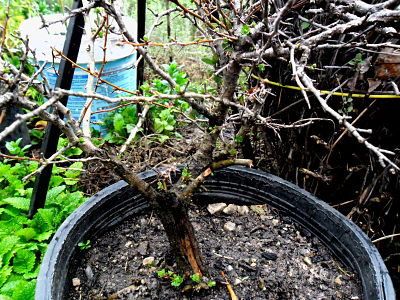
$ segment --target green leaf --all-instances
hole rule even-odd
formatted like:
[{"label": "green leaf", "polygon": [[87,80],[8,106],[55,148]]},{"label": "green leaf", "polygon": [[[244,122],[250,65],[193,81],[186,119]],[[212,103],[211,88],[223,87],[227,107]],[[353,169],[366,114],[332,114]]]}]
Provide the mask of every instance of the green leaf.
[{"label": "green leaf", "polygon": [[180,133],[176,132],[174,133],[176,138],[181,139],[183,139],[183,137]]},{"label": "green leaf", "polygon": [[161,269],[163,270],[160,270],[156,272],[159,277],[163,278],[165,275],[166,274],[165,269]]},{"label": "green leaf", "polygon": [[47,194],[46,201],[50,203],[55,202],[59,202],[59,197],[60,193],[62,193],[66,188],[65,184],[60,186],[57,186],[50,189]]},{"label": "green leaf", "polygon": [[243,137],[241,136],[236,136],[235,139],[235,141],[239,143],[243,142]]},{"label": "green leaf", "polygon": [[264,64],[260,64],[259,66],[258,64],[258,69],[261,71],[265,71],[266,66]]},{"label": "green leaf", "polygon": [[117,113],[119,114],[115,114],[114,117],[113,121],[114,129],[118,134],[123,135],[124,135],[124,127],[125,123],[123,118],[121,114]]},{"label": "green leaf", "polygon": [[308,22],[302,22],[301,24],[301,28],[304,30],[310,27],[310,23]]},{"label": "green leaf", "polygon": [[82,154],[83,153],[83,149],[82,151],[79,147],[72,147],[68,149],[63,153],[63,154],[68,157],[74,156],[78,156]]},{"label": "green leaf", "polygon": [[251,32],[251,31],[250,27],[246,24],[243,25],[241,30],[242,34],[247,35]]},{"label": "green leaf", "polygon": [[163,121],[159,118],[155,118],[153,123],[154,129],[155,132],[157,133],[161,133],[163,132],[165,127],[167,123],[164,121]]},{"label": "green leaf", "polygon": [[37,263],[37,266],[34,268],[32,272],[25,273],[23,274],[23,278],[28,280],[29,279],[33,279],[37,278],[38,274],[40,270],[40,265],[41,267],[40,263]]},{"label": "green leaf", "polygon": [[0,270],[0,288],[5,283],[12,272],[12,267],[8,265],[4,265]]},{"label": "green leaf", "polygon": [[37,231],[42,232],[52,230],[54,229],[55,225],[56,214],[55,213],[56,209],[39,209],[37,213],[34,216],[31,225],[31,226],[40,230]]},{"label": "green leaf", "polygon": [[1,239],[0,242],[0,257],[12,249],[13,249],[16,244],[20,242],[20,241],[19,237],[11,235],[12,236],[7,236]]},{"label": "green leaf", "polygon": [[171,285],[177,287],[178,287],[182,284],[184,280],[183,277],[182,277],[178,275],[174,274],[173,276],[173,280],[171,281]]},{"label": "green leaf", "polygon": [[13,299],[8,296],[0,294],[0,300],[11,300]]},{"label": "green leaf", "polygon": [[13,292],[16,288],[17,285],[22,282],[26,282],[25,281],[20,279],[18,280],[13,280],[10,278],[12,280],[10,280],[3,285],[0,290],[1,293],[6,295],[8,296],[12,296]]},{"label": "green leaf", "polygon": [[158,137],[158,139],[160,143],[164,143],[165,141],[169,139],[170,138],[166,135],[162,135]]},{"label": "green leaf", "polygon": [[12,197],[2,200],[6,203],[11,205],[16,208],[20,209],[24,211],[28,211],[29,209],[30,203],[30,199],[25,198],[21,197]]},{"label": "green leaf", "polygon": [[191,280],[197,283],[199,283],[201,279],[199,275],[198,274],[194,274],[190,276]]},{"label": "green leaf", "polygon": [[[50,186],[60,186],[64,181],[63,177],[56,175],[55,177],[54,174],[51,178],[50,182]],[[47,199],[46,204],[48,201]]]},{"label": "green leaf", "polygon": [[24,238],[25,241],[28,241],[33,238],[36,234],[35,230],[33,228],[29,228],[29,227],[27,228],[23,228],[15,232],[15,235],[20,237]]},{"label": "green leaf", "polygon": [[15,141],[9,142],[6,143],[6,148],[12,155],[16,155],[20,153],[21,152],[21,148],[19,146],[20,141],[21,143],[22,138],[20,138]]},{"label": "green leaf", "polygon": [[[14,218],[6,221],[0,221],[0,237],[4,236],[11,235],[16,231],[22,228],[23,226],[23,222],[19,222],[20,220]],[[0,252],[1,254],[2,250],[0,247]],[[0,244],[1,246],[1,241]]]},{"label": "green leaf", "polygon": [[27,273],[33,269],[35,263],[36,257],[34,253],[28,250],[24,249],[21,249],[17,251],[15,256],[13,260],[13,271],[19,274]]},{"label": "green leaf", "polygon": [[20,282],[15,288],[12,297],[13,300],[29,300],[34,299],[35,292],[36,280],[32,280],[30,281]]},{"label": "green leaf", "polygon": [[162,119],[160,120],[165,120],[169,119],[171,115],[171,111],[169,109],[165,109],[161,111],[159,115],[159,117]]},{"label": "green leaf", "polygon": [[212,280],[210,280],[207,285],[210,287],[212,287],[216,286],[216,282]]},{"label": "green leaf", "polygon": [[206,57],[202,58],[202,61],[206,63],[207,64],[211,65],[215,65],[218,61],[218,57],[216,56],[214,56],[211,58]]},{"label": "green leaf", "polygon": [[39,241],[45,241],[49,239],[50,239],[50,238],[54,232],[52,231],[47,231],[42,233],[41,233],[34,236],[33,239]]},{"label": "green leaf", "polygon": [[360,61],[362,60],[363,53],[361,52],[360,52],[356,54],[355,59],[355,60]]}]

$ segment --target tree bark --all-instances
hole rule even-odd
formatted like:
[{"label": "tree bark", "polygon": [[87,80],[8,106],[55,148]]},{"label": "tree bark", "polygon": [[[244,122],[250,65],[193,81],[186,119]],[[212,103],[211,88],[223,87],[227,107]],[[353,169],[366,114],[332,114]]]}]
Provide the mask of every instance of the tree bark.
[{"label": "tree bark", "polygon": [[205,268],[201,258],[198,243],[194,233],[194,229],[190,221],[187,208],[184,201],[179,200],[176,194],[172,191],[166,192],[157,191],[147,183],[134,174],[121,162],[115,158],[111,158],[109,162],[123,179],[131,186],[137,189],[146,199],[151,209],[156,213],[162,224],[168,238],[171,249],[177,263],[179,273],[188,274],[197,274],[201,277],[205,272]]},{"label": "tree bark", "polygon": [[157,201],[158,206],[157,210],[157,214],[161,221],[168,238],[170,246],[180,271],[186,274],[193,274],[195,273],[201,276],[206,272],[202,261],[198,244],[192,224],[189,219],[187,207],[185,206],[183,201],[179,201],[176,195],[170,191],[159,195]]}]

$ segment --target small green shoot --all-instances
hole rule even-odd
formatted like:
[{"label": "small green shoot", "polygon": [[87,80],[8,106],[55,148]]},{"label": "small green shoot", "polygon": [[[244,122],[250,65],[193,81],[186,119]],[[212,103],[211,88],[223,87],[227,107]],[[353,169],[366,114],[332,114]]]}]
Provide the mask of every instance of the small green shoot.
[{"label": "small green shoot", "polygon": [[264,64],[260,64],[259,66],[258,64],[258,69],[261,71],[265,71],[266,67]]},{"label": "small green shoot", "polygon": [[208,281],[207,285],[209,286],[207,287],[211,287],[209,288],[214,287],[216,286],[216,281],[212,280],[211,280],[209,281]]},{"label": "small green shoot", "polygon": [[86,250],[90,248],[91,248],[91,241],[89,240],[85,241],[87,242],[82,242],[78,243],[78,248],[79,246],[80,250]]},{"label": "small green shoot", "polygon": [[197,274],[192,274],[194,275],[190,275],[191,280],[197,283],[199,283],[201,280],[200,276]]},{"label": "small green shoot", "polygon": [[183,277],[170,270],[166,271],[165,269],[162,269],[156,272],[158,276],[158,277],[167,279],[171,280],[171,285],[177,287],[178,287],[183,283],[184,279]]},{"label": "small green shoot", "polygon": [[167,186],[165,180],[161,180],[163,181],[158,181],[157,184],[157,189],[163,191],[167,191]]},{"label": "small green shoot", "polygon": [[176,274],[174,274],[172,275],[173,279],[171,281],[171,285],[177,287],[178,287],[182,284],[184,280],[183,277],[180,276]]},{"label": "small green shoot", "polygon": [[192,175],[190,172],[188,172],[187,168],[184,168],[182,171],[181,180],[184,181],[189,181]]},{"label": "small green shoot", "polygon": [[241,31],[243,35],[247,35],[250,34],[251,31],[250,27],[246,24],[245,23],[242,27]]},{"label": "small green shoot", "polygon": [[235,142],[239,143],[243,142],[243,137],[241,136],[236,136],[235,138]]},{"label": "small green shoot", "polygon": [[346,115],[354,111],[353,102],[353,98],[349,97],[344,97],[342,101],[342,108],[338,110],[338,112],[344,115]]},{"label": "small green shoot", "polygon": [[156,272],[157,274],[160,278],[164,278],[166,274],[166,273],[165,269],[161,269],[163,270],[160,270]]}]

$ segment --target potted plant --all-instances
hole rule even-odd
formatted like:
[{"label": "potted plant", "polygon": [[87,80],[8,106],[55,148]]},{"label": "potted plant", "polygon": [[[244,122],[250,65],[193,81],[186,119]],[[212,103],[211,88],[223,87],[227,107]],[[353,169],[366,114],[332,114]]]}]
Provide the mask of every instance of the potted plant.
[{"label": "potted plant", "polygon": [[[340,261],[353,268],[359,276],[361,282],[363,299],[395,299],[393,286],[385,265],[378,251],[361,229],[347,218],[325,203],[307,192],[292,184],[275,176],[259,171],[243,167],[236,166],[216,171],[214,175],[205,181],[203,191],[193,196],[197,204],[220,202],[233,203],[241,205],[262,204],[267,204],[280,209],[286,213],[297,223],[308,230],[324,243]],[[71,284],[68,272],[71,268],[71,259],[78,250],[78,242],[94,239],[136,214],[141,214],[148,210],[148,205],[143,196],[129,186],[126,182],[120,181],[99,192],[81,206],[71,215],[65,221],[53,238],[43,260],[36,287],[36,299],[65,299]],[[157,172],[149,171],[139,175],[144,181],[153,181],[158,177]],[[178,173],[174,180],[179,178]]]},{"label": "potted plant", "polygon": [[[383,166],[390,165],[394,173],[399,167],[387,157],[388,151],[376,147],[362,137],[364,130],[356,128],[349,120],[349,116],[330,107],[307,71],[316,69],[309,66],[313,59],[312,50],[332,36],[337,36],[345,31],[357,31],[362,24],[370,24],[383,17],[375,12],[366,19],[357,17],[353,20],[344,24],[331,24],[320,33],[299,34],[308,28],[306,24],[297,22],[291,36],[281,31],[281,27],[286,27],[293,19],[304,20],[298,14],[302,7],[290,1],[271,10],[262,3],[254,4],[249,8],[237,1],[224,4],[201,1],[193,3],[194,7],[186,6],[176,0],[172,0],[176,7],[159,17],[177,10],[194,24],[205,37],[189,43],[169,42],[161,46],[208,44],[214,55],[204,60],[216,68],[212,76],[216,81],[215,87],[193,86],[177,67],[159,67],[149,53],[148,47],[160,45],[149,41],[150,35],[143,41],[137,41],[125,25],[121,13],[113,4],[106,1],[95,1],[70,15],[87,12],[97,5],[105,15],[104,20],[95,31],[88,28],[87,32],[94,32],[93,41],[101,33],[104,37],[110,29],[108,18],[114,18],[122,37],[122,43],[133,47],[146,61],[159,77],[152,85],[146,84],[141,87],[143,95],[137,94],[116,99],[96,93],[96,84],[111,84],[101,78],[101,71],[97,72],[93,65],[85,70],[89,75],[86,93],[61,89],[51,90],[44,81],[31,80],[19,69],[2,60],[3,70],[7,69],[7,80],[10,90],[2,96],[2,102],[18,106],[30,111],[5,129],[0,135],[0,139],[10,133],[21,121],[35,115],[57,127],[68,138],[70,145],[81,148],[88,158],[99,160],[128,184],[133,194],[128,197],[121,195],[122,203],[115,208],[108,203],[104,211],[118,209],[126,210],[127,201],[135,197],[143,198],[162,223],[178,268],[183,273],[197,274],[200,278],[207,273],[188,214],[188,203],[196,194],[200,186],[215,183],[222,184],[221,191],[217,188],[212,192],[221,194],[221,198],[230,198],[239,202],[229,191],[230,184],[236,185],[234,175],[240,173],[240,180],[252,179],[245,185],[258,187],[257,191],[264,191],[264,182],[271,177],[274,194],[266,188],[264,198],[293,215],[298,221],[307,220],[304,225],[327,243],[331,243],[340,252],[336,254],[361,272],[361,261],[346,259],[355,249],[350,250],[342,249],[351,246],[348,238],[336,237],[333,228],[341,227],[340,236],[350,231],[352,238],[358,236],[357,242],[368,247],[363,251],[374,258],[365,258],[374,270],[363,282],[365,297],[385,297],[386,292],[393,296],[390,281],[376,251],[358,229],[348,229],[351,223],[308,194],[298,201],[306,201],[303,213],[290,205],[284,192],[289,189],[291,197],[304,193],[285,182],[261,173],[254,177],[252,171],[246,169],[224,168],[234,165],[251,166],[257,158],[251,144],[256,127],[264,126],[278,134],[281,128],[296,128],[310,125],[314,120],[301,120],[295,124],[278,124],[268,115],[267,102],[270,96],[269,84],[274,84],[286,89],[286,86],[266,79],[270,62],[287,62],[286,67],[292,70],[292,75],[308,106],[320,105],[333,121],[340,123],[360,142],[376,155]],[[156,187],[145,180],[152,178],[148,173],[140,175],[132,171],[119,156],[126,151],[144,121],[147,113],[151,116],[151,129],[165,139],[171,133],[173,126],[170,122],[174,114],[184,116],[189,122],[198,123],[192,116],[201,116],[206,125],[197,127],[201,131],[200,142],[195,152],[188,155],[183,167],[181,180],[172,181],[170,168],[160,171]],[[122,101],[126,104],[143,104],[143,109],[125,144],[116,153],[98,145],[92,139],[89,126],[93,99],[99,99],[113,103]],[[79,118],[74,118],[70,111],[60,100],[69,95],[88,99]],[[25,97],[26,90],[31,87],[37,89],[49,100],[41,105]],[[97,203],[97,199],[107,199],[109,193],[114,194],[114,187],[93,198],[90,202]],[[72,242],[65,240],[67,247],[74,247],[86,233],[72,237]],[[312,221],[306,216],[308,212],[319,213],[319,207],[324,207],[324,211]],[[259,203],[262,199],[250,191],[249,203]],[[54,55],[66,60],[70,59],[58,49],[53,49]],[[53,279],[58,294],[61,290],[62,279]],[[375,277],[374,288],[370,291],[366,283]],[[326,223],[326,229],[320,234],[317,224]],[[313,199],[318,208],[308,206],[308,199]],[[395,15],[396,11],[385,7],[389,16]],[[333,219],[339,219],[347,225],[334,223],[330,224]],[[346,8],[360,13],[361,7],[350,7]],[[48,260],[53,250],[62,244],[54,245],[49,250]],[[45,76],[40,68],[34,76]],[[228,178],[211,176],[220,172]],[[53,162],[43,159],[43,167]],[[26,52],[29,53],[29,43],[25,42]],[[62,228],[73,224],[70,219]],[[116,90],[128,92],[120,87],[114,86]],[[87,203],[82,209],[92,210]],[[47,272],[60,272],[50,268]],[[53,108],[52,112],[46,111],[49,106]],[[22,66],[28,62],[23,59]],[[186,113],[193,113],[191,118]],[[331,241],[340,240],[337,244]],[[341,8],[334,6],[332,10]]]}]

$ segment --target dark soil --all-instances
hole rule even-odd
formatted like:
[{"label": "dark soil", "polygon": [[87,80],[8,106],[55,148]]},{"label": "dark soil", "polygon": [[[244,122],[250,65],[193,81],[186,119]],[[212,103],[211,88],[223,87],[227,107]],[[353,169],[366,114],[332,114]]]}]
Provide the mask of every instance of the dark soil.
[{"label": "dark soil", "polygon": [[[167,241],[160,223],[151,215],[136,216],[126,221],[113,230],[91,242],[92,247],[87,250],[79,250],[74,258],[68,278],[71,286],[65,299],[228,299],[232,299],[220,271],[224,272],[235,294],[242,299],[361,299],[361,289],[357,277],[353,272],[336,260],[325,246],[301,227],[293,223],[289,217],[283,216],[276,210],[263,206],[252,206],[249,211],[245,206],[237,212],[237,207],[233,207],[233,212],[210,214],[205,207],[193,209],[190,213],[201,248],[204,261],[209,268],[209,278],[203,281],[216,280],[217,286],[210,288],[206,287],[194,292],[197,284],[188,278],[180,287],[172,287],[170,279],[159,278],[156,271],[164,269],[174,271]],[[154,257],[154,261],[149,267],[143,264],[151,261]],[[185,287],[189,289],[185,294],[180,291]]]}]

